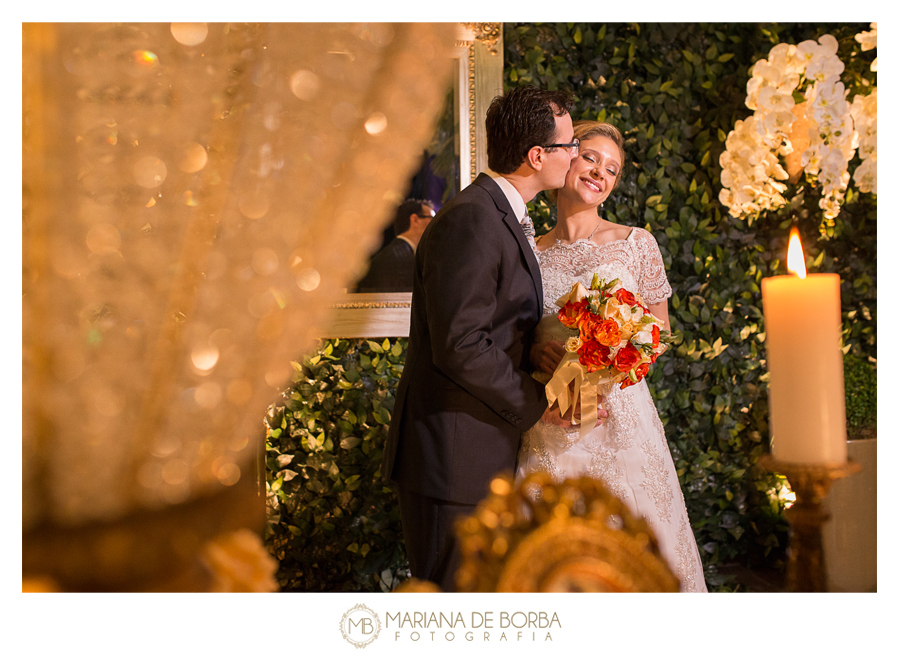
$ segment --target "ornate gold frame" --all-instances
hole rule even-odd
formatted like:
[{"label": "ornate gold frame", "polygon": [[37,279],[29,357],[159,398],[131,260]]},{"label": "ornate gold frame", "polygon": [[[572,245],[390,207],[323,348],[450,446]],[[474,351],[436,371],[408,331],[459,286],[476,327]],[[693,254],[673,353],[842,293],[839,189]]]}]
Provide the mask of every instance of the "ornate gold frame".
[{"label": "ornate gold frame", "polygon": [[[487,170],[486,138],[484,121],[490,101],[503,91],[502,23],[459,23],[453,57],[459,60],[458,73],[453,82],[457,109],[461,118],[459,139],[460,149],[460,190],[470,184],[479,172]],[[329,321],[322,334],[323,338],[393,337],[408,336],[411,301],[411,293],[368,293],[345,295],[332,306],[333,310]]]}]

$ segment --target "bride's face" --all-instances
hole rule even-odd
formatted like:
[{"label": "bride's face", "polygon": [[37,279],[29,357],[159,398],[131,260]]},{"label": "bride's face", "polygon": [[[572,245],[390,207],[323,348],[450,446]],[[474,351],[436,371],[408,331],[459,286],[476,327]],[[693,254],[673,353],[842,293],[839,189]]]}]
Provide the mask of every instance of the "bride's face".
[{"label": "bride's face", "polygon": [[606,137],[596,136],[581,142],[578,156],[572,160],[565,184],[560,194],[571,195],[590,206],[598,206],[607,198],[614,187],[622,165],[621,155],[616,143]]}]

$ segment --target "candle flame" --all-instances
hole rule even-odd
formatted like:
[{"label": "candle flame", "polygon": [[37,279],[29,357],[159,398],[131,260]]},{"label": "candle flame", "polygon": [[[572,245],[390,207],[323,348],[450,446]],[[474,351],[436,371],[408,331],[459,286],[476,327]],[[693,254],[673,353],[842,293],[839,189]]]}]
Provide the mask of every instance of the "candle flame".
[{"label": "candle flame", "polygon": [[787,269],[802,279],[805,279],[807,274],[804,256],[798,230],[793,228],[790,235],[787,262]]}]

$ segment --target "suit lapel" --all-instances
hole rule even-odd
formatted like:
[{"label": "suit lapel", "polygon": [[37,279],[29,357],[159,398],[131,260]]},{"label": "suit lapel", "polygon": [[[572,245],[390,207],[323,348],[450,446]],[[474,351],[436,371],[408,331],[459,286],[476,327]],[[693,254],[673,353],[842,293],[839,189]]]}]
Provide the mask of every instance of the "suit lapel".
[{"label": "suit lapel", "polygon": [[504,193],[491,177],[482,172],[473,183],[486,190],[495,203],[504,223],[511,232],[518,244],[526,263],[533,282],[538,301],[538,307],[542,309],[543,305],[543,293],[540,269],[535,254],[527,240],[517,218],[515,217],[509,202]]}]

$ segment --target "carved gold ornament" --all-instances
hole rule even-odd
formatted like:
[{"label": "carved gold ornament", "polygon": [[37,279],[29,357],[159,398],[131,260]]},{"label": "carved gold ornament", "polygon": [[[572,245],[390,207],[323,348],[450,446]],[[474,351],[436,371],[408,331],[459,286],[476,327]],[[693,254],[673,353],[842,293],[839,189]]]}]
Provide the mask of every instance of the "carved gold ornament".
[{"label": "carved gold ornament", "polygon": [[463,23],[464,26],[474,32],[475,38],[483,43],[491,55],[499,55],[499,46],[502,34],[502,23]]},{"label": "carved gold ornament", "polygon": [[475,514],[459,522],[458,530],[463,556],[457,575],[459,590],[466,592],[677,592],[680,584],[661,556],[657,543],[647,523],[631,514],[625,504],[608,491],[601,481],[589,478],[571,479],[555,485],[547,473],[535,473],[515,487],[511,476],[498,477],[491,484],[492,494],[480,503]]}]

